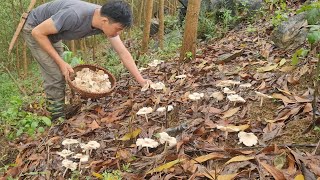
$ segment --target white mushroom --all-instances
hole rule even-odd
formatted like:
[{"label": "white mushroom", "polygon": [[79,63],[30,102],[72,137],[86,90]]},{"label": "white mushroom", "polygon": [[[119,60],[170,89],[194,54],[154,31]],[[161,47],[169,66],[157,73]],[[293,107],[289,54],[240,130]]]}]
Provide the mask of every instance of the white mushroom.
[{"label": "white mushroom", "polygon": [[198,93],[196,92],[192,94],[189,94],[188,98],[189,96],[189,99],[196,101],[199,100],[204,97],[204,93]]},{"label": "white mushroom", "polygon": [[252,146],[257,144],[258,140],[257,136],[256,136],[252,133],[247,133],[242,131],[238,133],[239,143],[242,143],[247,146]]},{"label": "white mushroom", "polygon": [[63,145],[68,147],[68,150],[70,150],[70,145],[79,143],[79,141],[75,139],[66,139],[62,142],[62,146]]},{"label": "white mushroom", "polygon": [[185,75],[179,75],[174,77],[177,79],[182,79],[188,77]]},{"label": "white mushroom", "polygon": [[73,171],[77,169],[77,163],[67,159],[64,159],[62,162],[62,166],[66,168],[66,169],[63,174],[63,178],[65,175],[65,174],[69,168],[72,172]]},{"label": "white mushroom", "polygon": [[234,102],[242,102],[242,103],[246,102],[242,97],[237,94],[232,94],[234,95],[228,95],[227,98],[229,101]]},{"label": "white mushroom", "polygon": [[218,92],[214,92],[209,96],[212,97],[218,100],[219,101],[223,100],[224,98],[224,96],[221,92],[217,91]]},{"label": "white mushroom", "polygon": [[230,88],[225,87],[223,90],[224,93],[227,94],[236,94],[236,92],[229,89]]},{"label": "white mushroom", "polygon": [[153,110],[151,107],[144,107],[142,108],[135,114],[140,115],[145,115],[147,123],[148,121],[147,114],[151,113]]},{"label": "white mushroom", "polygon": [[165,84],[161,82],[157,82],[159,83],[152,83],[150,86],[151,88],[157,90],[161,90],[165,88]]},{"label": "white mushroom", "polygon": [[87,155],[90,154],[92,153],[90,152],[94,149],[96,149],[100,147],[100,144],[98,142],[94,141],[90,141],[86,144],[81,143],[80,146],[83,150],[84,151],[85,151]]},{"label": "white mushroom", "polygon": [[147,64],[149,65],[148,66],[152,67],[156,67],[157,65],[162,63],[164,61],[160,61],[156,59],[152,62]]},{"label": "white mushroom", "polygon": [[177,141],[175,137],[173,137],[169,136],[166,132],[161,132],[163,133],[159,133],[160,137],[160,138],[159,140],[161,144],[165,144],[163,143],[168,142],[170,147],[176,145],[177,143]]},{"label": "white mushroom", "polygon": [[143,92],[149,89],[150,85],[149,81],[147,81],[145,85],[142,87],[141,91]]},{"label": "white mushroom", "polygon": [[160,107],[155,111],[159,112],[163,112],[167,110],[166,109],[168,110],[168,112],[172,110],[173,110],[173,106],[172,105],[168,105],[168,107],[167,108],[165,107]]},{"label": "white mushroom", "polygon": [[71,155],[75,152],[73,152],[69,150],[65,149],[60,152],[56,152],[57,154],[61,156],[65,159],[66,159],[66,157]]},{"label": "white mushroom", "polygon": [[84,155],[79,153],[74,156],[73,157],[73,158],[81,160],[79,162],[79,172],[81,168],[81,162],[87,162],[89,160],[89,156],[88,155]]},{"label": "white mushroom", "polygon": [[158,142],[152,139],[148,138],[138,138],[136,142],[136,145],[142,147],[146,147],[147,149],[148,154],[149,153],[149,149],[148,148],[156,148],[159,144]]},{"label": "white mushroom", "polygon": [[262,107],[263,102],[264,98],[269,98],[269,99],[273,98],[273,97],[262,93],[257,91],[255,91],[255,92],[260,99],[260,107]]}]

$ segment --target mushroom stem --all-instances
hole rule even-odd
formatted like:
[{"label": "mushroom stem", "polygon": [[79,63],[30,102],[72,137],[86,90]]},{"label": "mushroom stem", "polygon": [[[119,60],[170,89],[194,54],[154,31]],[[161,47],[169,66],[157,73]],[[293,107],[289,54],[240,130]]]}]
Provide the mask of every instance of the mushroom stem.
[{"label": "mushroom stem", "polygon": [[64,177],[68,169],[69,168],[66,168],[63,174],[63,178]]},{"label": "mushroom stem", "polygon": [[81,159],[79,162],[79,173],[81,169]]},{"label": "mushroom stem", "polygon": [[146,113],[145,115],[147,123],[148,121],[148,119]]},{"label": "mushroom stem", "polygon": [[262,97],[260,97],[260,107],[262,107],[263,102],[264,98]]},{"label": "mushroom stem", "polygon": [[149,149],[150,148],[146,147],[148,155],[149,153],[150,155]]}]

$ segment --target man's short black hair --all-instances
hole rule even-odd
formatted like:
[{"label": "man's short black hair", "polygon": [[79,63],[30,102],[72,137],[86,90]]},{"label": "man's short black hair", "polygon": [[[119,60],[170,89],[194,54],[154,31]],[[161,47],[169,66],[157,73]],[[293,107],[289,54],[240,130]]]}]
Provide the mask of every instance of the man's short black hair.
[{"label": "man's short black hair", "polygon": [[106,4],[103,5],[100,12],[101,16],[107,17],[108,18],[115,23],[119,23],[123,25],[124,28],[129,27],[132,25],[132,13],[130,5],[126,2],[121,0],[108,0]]}]

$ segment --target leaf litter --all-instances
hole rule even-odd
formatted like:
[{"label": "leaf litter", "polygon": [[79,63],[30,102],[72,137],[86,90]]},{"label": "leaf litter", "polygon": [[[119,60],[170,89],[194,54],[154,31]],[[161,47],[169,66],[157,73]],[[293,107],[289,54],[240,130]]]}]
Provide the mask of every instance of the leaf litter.
[{"label": "leaf litter", "polygon": [[[103,172],[121,168],[124,179],[168,179],[172,177],[183,179],[201,178],[214,179],[292,179],[304,177],[320,177],[320,156],[311,152],[316,146],[320,135],[315,132],[301,134],[311,120],[312,114],[312,82],[310,81],[315,63],[310,61],[301,66],[289,67],[286,59],[290,59],[290,54],[273,48],[267,34],[261,33],[257,34],[245,32],[246,26],[242,29],[229,32],[226,36],[214,43],[198,47],[204,53],[197,56],[194,61],[182,64],[178,67],[177,58],[164,62],[158,60],[150,63],[148,68],[142,71],[143,75],[154,81],[161,81],[161,88],[144,87],[142,92],[138,84],[130,80],[130,76],[124,76],[119,80],[117,88],[110,96],[97,100],[86,100],[79,113],[62,123],[52,127],[45,136],[35,140],[23,138],[17,144],[20,150],[16,160],[16,166],[8,169],[2,179],[12,176],[27,179],[61,179],[72,176],[68,168],[75,169],[75,164],[65,169],[62,164],[63,158],[57,154],[65,148],[60,144],[66,139],[75,139],[81,143],[93,141],[99,142],[100,147],[91,152],[88,162],[82,162],[80,172],[83,177],[92,176],[101,179]],[[157,134],[166,133],[170,137],[176,138],[176,143],[158,143]],[[265,32],[267,24],[261,21],[256,25],[260,32]],[[80,146],[73,145],[68,147],[75,152],[82,151]],[[174,108],[158,112],[157,109],[170,106]],[[130,170],[124,171],[121,167],[130,164]],[[44,174],[25,175],[32,172],[44,172]],[[79,159],[73,158],[74,162],[79,163]],[[152,144],[144,141],[152,139]],[[229,95],[224,96],[223,92]]]}]

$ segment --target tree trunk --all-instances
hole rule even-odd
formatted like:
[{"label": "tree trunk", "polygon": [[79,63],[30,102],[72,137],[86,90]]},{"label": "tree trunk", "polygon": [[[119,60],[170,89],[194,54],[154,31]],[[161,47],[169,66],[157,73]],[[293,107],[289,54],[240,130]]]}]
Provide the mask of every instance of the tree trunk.
[{"label": "tree trunk", "polygon": [[142,42],[142,48],[141,53],[143,54],[147,52],[148,51],[148,47],[150,32],[151,22],[152,14],[153,4],[153,0],[147,0],[146,11],[146,17],[145,15],[146,20],[144,26],[143,37],[144,35]]},{"label": "tree trunk", "polygon": [[143,10],[145,0],[141,0],[140,3],[140,5],[138,13],[137,26],[140,27],[141,26],[141,22],[142,18]]},{"label": "tree trunk", "polygon": [[[187,56],[188,59],[193,59],[195,58],[196,50],[197,36],[198,18],[200,9],[201,1],[202,0],[189,0],[188,5],[187,13],[186,16],[185,29],[184,33],[183,42],[180,55],[180,61],[184,60]],[[192,52],[191,53],[191,54],[188,53]]]},{"label": "tree trunk", "polygon": [[164,45],[164,0],[159,0],[159,41],[160,49],[163,49]]}]

